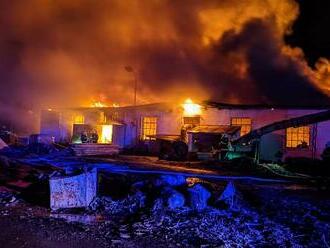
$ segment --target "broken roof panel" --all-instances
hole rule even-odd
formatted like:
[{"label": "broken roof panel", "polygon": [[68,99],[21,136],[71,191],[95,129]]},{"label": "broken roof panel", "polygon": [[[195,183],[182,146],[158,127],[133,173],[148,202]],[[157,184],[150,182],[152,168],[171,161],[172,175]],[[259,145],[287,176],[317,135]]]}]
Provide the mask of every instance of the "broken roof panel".
[{"label": "broken roof panel", "polygon": [[186,132],[191,133],[208,133],[217,134],[226,133],[232,135],[239,131],[240,130],[240,126],[219,125],[218,125],[202,125],[194,127]]}]

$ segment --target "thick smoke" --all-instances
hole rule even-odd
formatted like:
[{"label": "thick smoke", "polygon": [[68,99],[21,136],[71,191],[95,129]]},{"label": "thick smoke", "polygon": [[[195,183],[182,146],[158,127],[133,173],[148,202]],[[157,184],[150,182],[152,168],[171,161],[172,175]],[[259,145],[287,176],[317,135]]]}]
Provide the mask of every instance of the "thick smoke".
[{"label": "thick smoke", "polygon": [[[138,80],[138,103],[174,100],[190,97],[200,100],[210,99],[223,102],[244,103],[261,103],[302,105],[311,104],[322,104],[328,100],[319,88],[326,88],[319,80],[322,76],[308,68],[299,49],[286,46],[283,40],[284,35],[289,33],[292,24],[299,14],[299,5],[293,0],[251,0],[247,1],[235,0],[183,0],[179,1],[161,0],[113,0],[105,1],[83,0],[30,0],[0,1],[0,113],[14,120],[22,118],[25,112],[29,118],[41,108],[47,108],[77,106],[88,106],[92,100],[99,100],[100,96],[109,103],[131,104],[133,99],[134,73],[125,71],[124,67],[128,65],[133,67]],[[318,68],[325,68],[325,63],[321,61]],[[18,109],[20,114],[19,118],[16,111],[7,110]]]}]

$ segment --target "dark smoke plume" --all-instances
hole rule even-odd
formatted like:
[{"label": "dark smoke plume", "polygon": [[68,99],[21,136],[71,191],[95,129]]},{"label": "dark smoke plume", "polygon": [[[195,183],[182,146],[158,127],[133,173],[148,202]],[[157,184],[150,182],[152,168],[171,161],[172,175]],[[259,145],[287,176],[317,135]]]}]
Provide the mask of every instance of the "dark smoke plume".
[{"label": "dark smoke plume", "polygon": [[284,35],[288,33],[292,24],[299,14],[298,4],[293,0],[251,0],[247,1],[235,0],[184,0],[180,1],[160,0],[111,0],[107,1],[81,0],[14,0],[16,1],[0,1],[0,114],[15,123],[32,123],[31,119],[36,119],[40,108],[48,108],[78,106],[89,106],[92,100],[102,100],[108,103],[131,104],[133,99],[134,73],[125,71],[124,66],[133,66],[138,82],[138,103],[180,100],[187,97],[199,100],[210,99],[216,101],[236,103],[261,103],[302,105],[311,104],[322,104],[328,100],[314,81],[312,72],[304,62],[303,55],[299,49],[287,47],[283,40]]}]

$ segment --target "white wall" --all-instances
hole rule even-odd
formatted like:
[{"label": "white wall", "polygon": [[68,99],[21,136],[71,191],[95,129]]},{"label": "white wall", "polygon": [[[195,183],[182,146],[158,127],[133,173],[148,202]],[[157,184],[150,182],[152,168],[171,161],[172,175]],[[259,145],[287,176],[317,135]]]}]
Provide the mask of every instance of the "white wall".
[{"label": "white wall", "polygon": [[[203,111],[202,120],[202,124],[215,125],[230,125],[231,118],[236,117],[248,117],[252,119],[252,129],[256,129],[272,123],[278,121],[320,112],[325,110],[320,109],[316,110],[301,110],[291,109],[287,110],[283,109],[226,109],[221,110],[213,108],[208,108]],[[260,151],[260,155],[262,159],[271,160],[277,160],[275,155],[277,151],[282,151],[284,157],[291,156],[302,156],[311,157],[312,155],[311,148],[307,151],[296,149],[286,149],[285,144],[285,130],[280,130],[266,135],[261,138]],[[326,143],[330,141],[330,121],[317,123],[316,151],[316,155],[319,159],[325,147]],[[312,130],[312,124],[311,127],[311,132]],[[312,132],[311,137],[312,139]]]},{"label": "white wall", "polygon": [[[138,140],[141,134],[141,121],[144,116],[153,116],[158,118],[157,129],[157,134],[179,135],[182,124],[183,113],[181,107],[160,107],[156,105],[148,107],[141,106],[126,108],[117,108],[120,115],[120,121],[125,124],[118,128],[118,133],[113,135],[117,135],[113,140],[122,146],[134,146]],[[231,118],[236,117],[248,117],[252,119],[252,129],[256,129],[274,122],[286,119],[324,111],[322,110],[301,110],[261,109],[220,109],[207,107],[203,109],[201,117],[201,125],[230,125]],[[285,130],[280,130],[262,137],[261,142],[261,157],[265,159],[275,160],[274,155],[280,148],[286,157],[293,153],[285,148]],[[319,158],[325,147],[326,143],[330,141],[330,121],[317,123],[317,131],[316,154]],[[72,119],[73,111],[65,111],[61,113],[60,124],[60,139],[70,139],[72,132]],[[90,110],[85,112],[85,122],[91,122],[96,121],[97,117]],[[310,156],[310,153],[294,153],[298,156]],[[47,132],[45,125],[42,132]],[[52,132],[52,130],[47,131]]]}]

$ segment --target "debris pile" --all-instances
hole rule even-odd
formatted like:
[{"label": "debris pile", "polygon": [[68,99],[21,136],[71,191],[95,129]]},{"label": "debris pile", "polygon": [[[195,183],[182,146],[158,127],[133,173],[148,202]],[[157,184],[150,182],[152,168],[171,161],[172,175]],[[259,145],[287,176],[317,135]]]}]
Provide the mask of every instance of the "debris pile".
[{"label": "debris pile", "polygon": [[[43,157],[43,165],[31,166],[19,164],[20,160],[9,160],[5,157],[0,157],[0,179],[3,184],[10,187],[12,191],[0,191],[0,216],[10,216],[10,211],[25,204],[24,212],[33,212],[36,207],[25,199],[47,199],[47,207],[42,209],[48,214],[41,219],[25,217],[24,221],[31,223],[43,223],[43,229],[48,228],[50,222],[57,226],[64,226],[71,230],[82,229],[78,236],[83,239],[88,236],[103,241],[105,247],[113,246],[124,247],[239,247],[299,247],[308,246],[319,247],[329,245],[330,221],[329,209],[330,202],[316,206],[295,196],[285,195],[284,190],[270,190],[270,184],[258,191],[256,185],[207,180],[179,175],[147,175],[100,171],[97,177],[92,170],[85,170],[89,166],[76,161],[52,160],[57,165],[61,165],[63,170],[57,171],[48,164],[47,158]],[[71,209],[64,209],[60,206],[58,210],[49,213],[49,201],[53,192],[59,200],[61,196],[72,198],[74,192],[85,199],[82,205],[70,205]],[[49,180],[56,185],[57,190],[46,193],[45,188],[49,189]],[[86,188],[94,190],[87,201]],[[70,238],[66,231],[61,231],[61,237]],[[93,180],[87,180],[86,175],[93,174]],[[34,159],[24,160],[32,164]],[[54,182],[61,179],[61,188],[57,185],[60,181]]]},{"label": "debris pile", "polygon": [[93,200],[89,206],[89,210],[99,212],[104,212],[111,215],[126,215],[135,213],[145,207],[145,203],[146,197],[142,192],[138,191],[133,195],[129,196],[126,198],[122,200],[114,200],[110,197],[103,196],[99,197],[97,197]]},{"label": "debris pile", "polygon": [[171,209],[173,210],[178,208],[182,208],[185,204],[185,199],[184,195],[177,191],[177,190],[170,188],[166,188],[163,190],[163,194],[164,198],[167,198],[167,206]]},{"label": "debris pile", "polygon": [[190,205],[194,211],[195,210],[200,211],[205,209],[208,205],[208,201],[211,196],[211,193],[201,185],[199,184],[198,184],[188,189],[188,190],[190,197]]},{"label": "debris pile", "polygon": [[218,200],[218,202],[221,201],[225,203],[230,209],[234,210],[238,210],[244,205],[246,205],[243,198],[242,194],[238,191],[236,187],[232,181],[230,181],[227,185],[225,189]]},{"label": "debris pile", "polygon": [[8,206],[16,204],[19,200],[17,199],[19,198],[12,193],[10,192],[0,192],[0,206]]},{"label": "debris pile", "polygon": [[181,247],[220,247],[224,245],[227,247],[257,247],[269,245],[275,247],[293,247],[299,244],[299,240],[295,238],[290,229],[287,228],[259,215],[252,211],[234,212],[230,210],[224,210],[220,211],[215,209],[210,208],[205,212],[196,214],[189,211],[165,211],[159,218],[154,215],[141,217],[140,221],[135,222],[132,226],[130,236],[136,236],[136,239],[140,241],[154,237],[155,239],[163,237],[163,242],[170,244],[177,244]]}]

